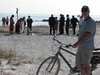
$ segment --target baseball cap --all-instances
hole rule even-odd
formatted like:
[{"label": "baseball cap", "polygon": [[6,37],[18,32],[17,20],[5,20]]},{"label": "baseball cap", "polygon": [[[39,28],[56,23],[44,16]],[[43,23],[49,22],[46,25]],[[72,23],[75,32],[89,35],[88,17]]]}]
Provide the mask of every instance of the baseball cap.
[{"label": "baseball cap", "polygon": [[89,7],[87,6],[83,6],[81,10],[82,12],[86,12],[89,11]]}]

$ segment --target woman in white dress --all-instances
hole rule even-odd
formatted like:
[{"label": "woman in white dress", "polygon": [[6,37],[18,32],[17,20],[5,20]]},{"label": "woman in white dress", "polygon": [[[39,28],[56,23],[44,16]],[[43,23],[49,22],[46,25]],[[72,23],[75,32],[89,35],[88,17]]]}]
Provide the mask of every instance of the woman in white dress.
[{"label": "woman in white dress", "polygon": [[21,18],[20,29],[20,33],[24,33],[24,20],[25,19]]}]

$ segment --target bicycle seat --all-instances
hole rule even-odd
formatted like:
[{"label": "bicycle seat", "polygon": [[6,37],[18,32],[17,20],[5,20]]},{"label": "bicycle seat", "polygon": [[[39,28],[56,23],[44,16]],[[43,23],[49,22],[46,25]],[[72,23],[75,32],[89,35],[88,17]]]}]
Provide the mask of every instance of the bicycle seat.
[{"label": "bicycle seat", "polygon": [[95,48],[94,51],[96,51],[100,50],[100,48]]},{"label": "bicycle seat", "polygon": [[94,56],[100,56],[100,48],[96,48],[95,50],[94,48],[93,55]]}]

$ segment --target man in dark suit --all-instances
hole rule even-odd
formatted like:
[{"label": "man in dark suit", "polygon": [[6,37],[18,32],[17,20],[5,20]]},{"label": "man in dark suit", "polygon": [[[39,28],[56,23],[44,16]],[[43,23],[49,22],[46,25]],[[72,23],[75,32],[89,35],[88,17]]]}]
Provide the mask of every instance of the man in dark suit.
[{"label": "man in dark suit", "polygon": [[50,18],[49,16],[49,22],[50,30],[50,34],[52,34],[52,30],[54,35],[55,33],[54,27],[55,25],[55,18],[53,17],[53,13]]}]

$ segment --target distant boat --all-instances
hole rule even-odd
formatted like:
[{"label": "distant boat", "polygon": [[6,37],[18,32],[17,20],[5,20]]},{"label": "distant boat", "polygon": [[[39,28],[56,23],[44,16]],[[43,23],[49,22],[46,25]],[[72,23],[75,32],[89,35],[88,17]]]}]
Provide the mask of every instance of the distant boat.
[{"label": "distant boat", "polygon": [[48,19],[44,19],[41,21],[48,22]]}]

